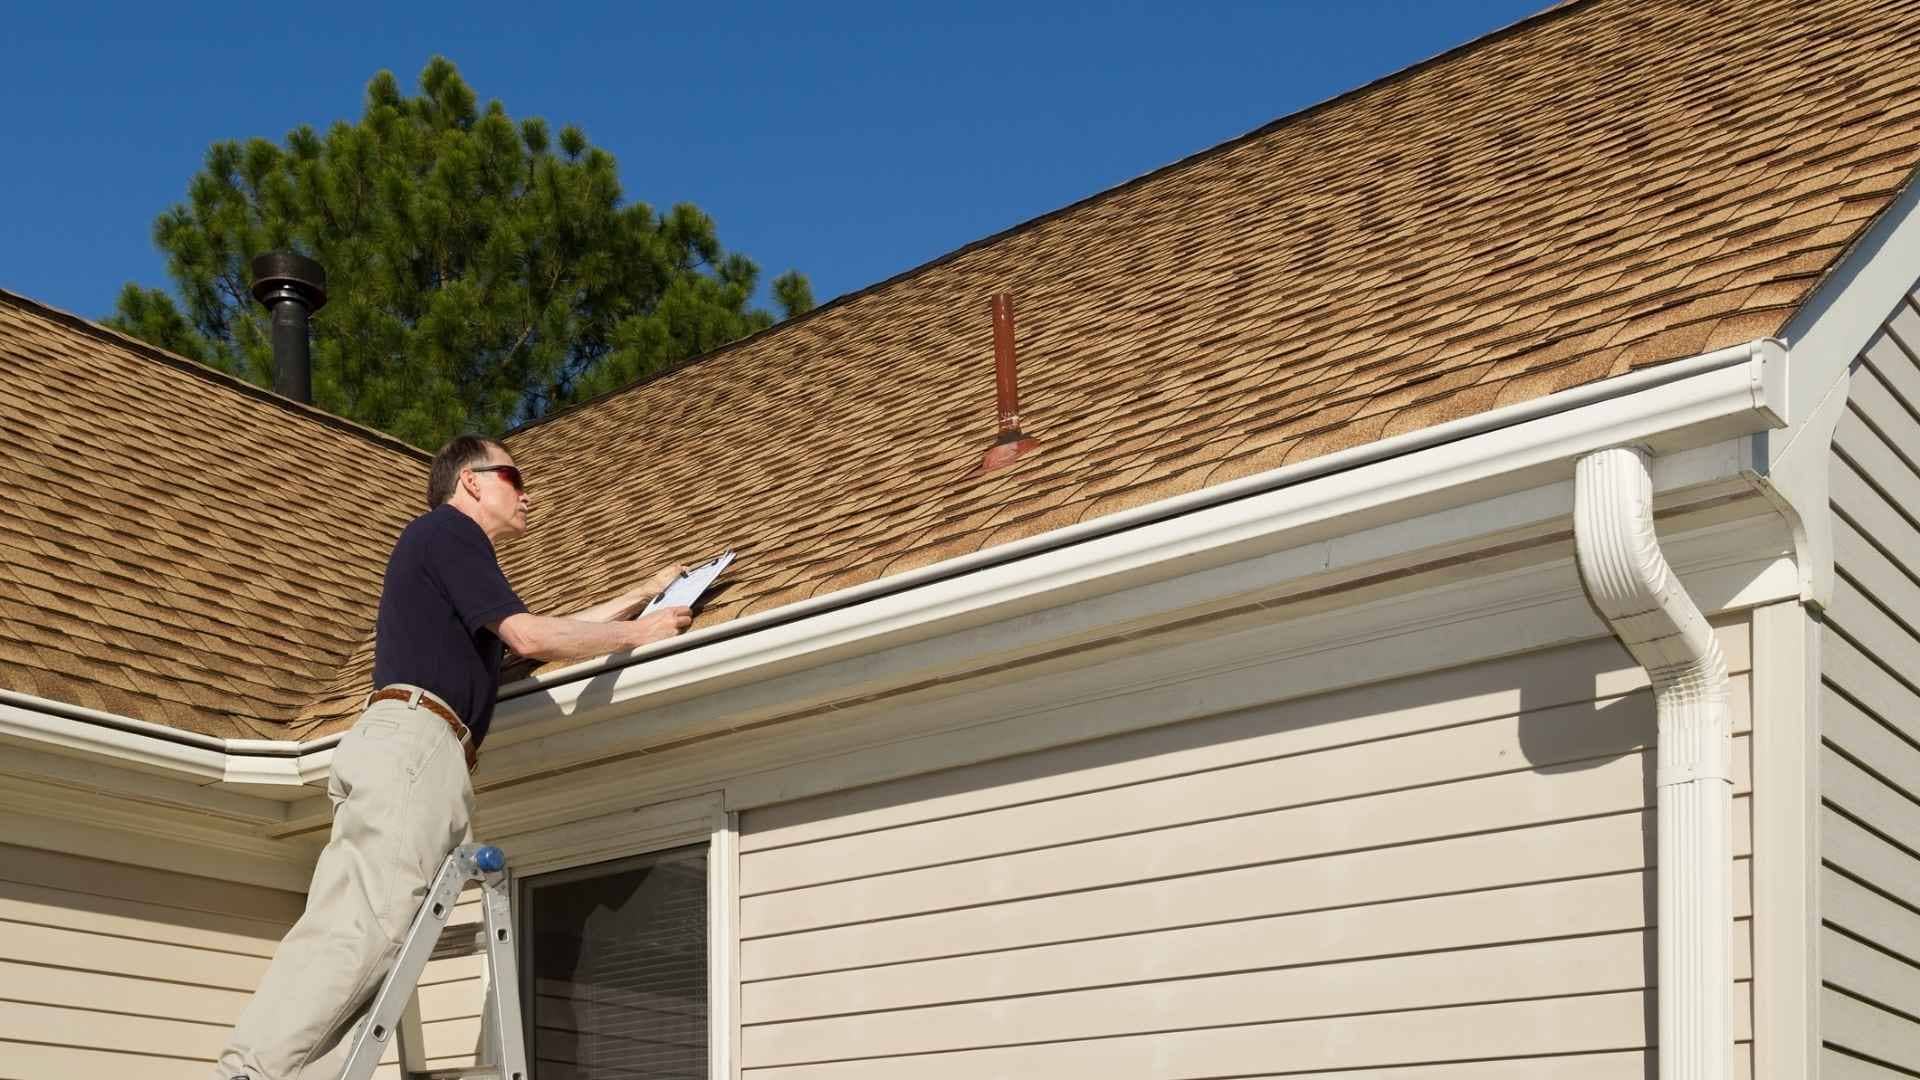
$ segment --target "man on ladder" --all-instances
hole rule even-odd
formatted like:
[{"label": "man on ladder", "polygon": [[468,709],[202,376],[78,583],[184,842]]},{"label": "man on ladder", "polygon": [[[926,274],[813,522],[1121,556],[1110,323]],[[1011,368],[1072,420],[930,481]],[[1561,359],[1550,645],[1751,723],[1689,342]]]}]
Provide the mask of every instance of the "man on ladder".
[{"label": "man on ladder", "polygon": [[391,966],[432,879],[455,847],[471,839],[472,788],[469,777],[494,709],[504,645],[523,657],[546,660],[603,655],[674,636],[691,624],[689,608],[661,608],[636,621],[630,618],[682,571],[669,566],[640,588],[564,619],[530,614],[500,571],[493,544],[525,533],[530,502],[520,471],[500,443],[470,435],[455,438],[433,458],[428,489],[429,511],[403,529],[388,563],[376,629],[374,687],[363,714],[334,750],[328,791],[336,809],[331,836],[316,865],[304,913],[289,931],[218,1060],[219,1080],[335,1080],[349,1034]]}]

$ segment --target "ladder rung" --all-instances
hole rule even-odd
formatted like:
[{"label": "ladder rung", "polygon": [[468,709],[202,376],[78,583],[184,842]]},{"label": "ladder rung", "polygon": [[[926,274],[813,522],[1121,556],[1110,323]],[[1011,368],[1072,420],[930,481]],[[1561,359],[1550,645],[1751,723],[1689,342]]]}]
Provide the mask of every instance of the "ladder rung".
[{"label": "ladder rung", "polygon": [[480,922],[447,925],[443,930],[431,954],[431,959],[438,960],[476,955],[486,949],[485,929]]},{"label": "ladder rung", "polygon": [[433,1069],[405,1073],[408,1080],[497,1080],[500,1074],[499,1069],[494,1066],[474,1066]]}]

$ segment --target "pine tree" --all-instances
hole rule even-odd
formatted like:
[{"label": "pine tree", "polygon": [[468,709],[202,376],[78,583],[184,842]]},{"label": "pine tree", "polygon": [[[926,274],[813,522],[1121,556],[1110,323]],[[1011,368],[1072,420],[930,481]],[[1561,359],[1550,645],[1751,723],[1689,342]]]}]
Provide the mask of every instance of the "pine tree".
[{"label": "pine tree", "polygon": [[[760,272],[750,258],[723,250],[711,218],[688,202],[660,214],[644,203],[625,203],[613,157],[568,125],[554,138],[542,119],[511,120],[497,99],[480,110],[474,93],[449,60],[436,56],[420,75],[420,96],[405,97],[389,71],[372,78],[358,123],[335,122],[323,137],[302,125],[277,145],[265,139],[214,143],[182,203],[160,214],[153,229],[185,311],[165,291],[125,285],[112,326],[270,387],[273,373],[269,315],[250,295],[249,259],[268,250],[295,250],[318,259],[327,270],[329,299],[313,320],[312,372],[315,404],[430,449],[459,431],[493,432],[657,371],[774,323],[773,314],[749,306]],[[774,280],[772,292],[788,318],[813,306],[806,278],[791,271]]]}]

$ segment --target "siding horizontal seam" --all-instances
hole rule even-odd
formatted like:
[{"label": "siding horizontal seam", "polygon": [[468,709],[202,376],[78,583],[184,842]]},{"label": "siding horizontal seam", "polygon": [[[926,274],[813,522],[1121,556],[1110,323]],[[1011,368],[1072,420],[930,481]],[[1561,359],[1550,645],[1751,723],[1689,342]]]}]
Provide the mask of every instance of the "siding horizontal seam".
[{"label": "siding horizontal seam", "polygon": [[[1406,1016],[1517,1004],[1525,1004],[1627,995],[1644,996],[1645,987],[1612,991],[1522,996],[1408,1009],[1369,1010],[1299,1017],[1279,1020],[1263,1020],[1130,1031],[1104,1035],[1031,1040],[1017,1042],[972,1044],[962,1049],[942,1049],[778,1062],[756,1068],[791,1068],[842,1062],[920,1057],[1038,1046],[1102,1042],[1110,1040],[1259,1027],[1269,1027],[1384,1016]],[[1645,1046],[1600,1047],[1595,1050],[1641,1049]],[[1732,980],[1735,987],[1751,986],[1751,979]],[[1736,1037],[1750,1042],[1751,1034]],[[1419,1064],[1441,1063],[1423,1061]]]},{"label": "siding horizontal seam", "polygon": [[[908,802],[884,801],[871,793],[894,790],[895,779],[752,809],[743,816],[742,857],[882,830],[980,813],[1120,785],[1100,783],[1090,774],[1088,787],[1074,787],[1062,778],[1114,768],[1111,759],[1084,760],[1096,747],[1142,747],[1142,757],[1177,758],[1205,751],[1168,733],[1223,730],[1218,743],[1237,743],[1259,760],[1366,745],[1479,722],[1619,700],[1648,689],[1644,671],[1621,666],[1617,645],[1607,638],[1574,645],[1272,703],[1237,707],[1170,725],[1151,727],[960,765],[910,778],[917,786],[934,788],[927,798]],[[1318,732],[1442,709],[1453,710],[1460,724],[1405,718],[1374,737],[1313,744],[1279,754],[1260,751],[1260,742],[1271,738],[1314,738]],[[1750,679],[1750,635],[1744,622],[1716,627],[1732,673]],[[970,791],[1019,790],[1036,783],[1063,785],[1032,797],[1016,794],[999,801],[970,796],[964,778],[981,776],[989,773]],[[1016,771],[1010,779],[1001,773],[1023,759],[1063,762],[1051,778]],[[922,803],[959,803],[957,809],[912,815],[901,808]],[[1562,698],[1562,687],[1588,685],[1596,691]],[[836,820],[879,817],[874,825],[832,825]],[[1176,767],[1140,780],[1201,771]],[[1520,702],[1486,702],[1482,698],[1522,695]],[[1261,718],[1285,718],[1263,727]],[[1344,708],[1352,702],[1370,707]]]},{"label": "siding horizontal seam", "polygon": [[[741,935],[743,942],[833,927],[911,918],[936,913],[995,906],[1051,897],[1101,891],[1117,887],[1178,879],[1261,866],[1312,862],[1321,859],[1475,837],[1499,835],[1547,825],[1561,825],[1651,810],[1651,804],[1642,804],[1546,819],[1373,843],[1278,858],[1259,859],[1209,866],[1203,869],[1132,878],[941,907],[921,908],[910,912],[852,919],[842,923],[829,923],[793,930]],[[1742,820],[1749,812],[1744,802],[1749,794],[1735,794],[1734,817]]]},{"label": "siding horizontal seam", "polygon": [[[1920,474],[1920,463],[1904,445],[1898,434],[1887,430],[1888,423],[1909,421],[1920,425],[1920,416],[1914,413],[1913,406],[1902,398],[1899,392],[1872,361],[1864,363],[1864,372],[1875,381],[1875,389],[1884,392],[1891,406],[1903,411],[1877,420],[1872,414],[1872,401],[1867,402],[1865,408],[1859,400],[1850,399],[1847,405],[1848,412],[1859,420],[1866,429],[1883,442],[1891,455],[1899,462],[1915,473]],[[1858,379],[1861,373],[1856,371],[1854,378]]]},{"label": "siding horizontal seam", "polygon": [[[1831,508],[1837,522],[1857,536],[1867,551],[1882,561],[1899,577],[1920,586],[1920,576],[1916,575],[1916,570],[1905,565],[1898,554],[1879,537],[1843,508],[1836,505]],[[1836,568],[1844,568],[1856,560],[1843,558],[1836,561]],[[1848,572],[1851,579],[1861,576],[1861,570],[1851,568]],[[1920,532],[1904,538],[1911,540],[1920,539]],[[1864,555],[1863,551],[1854,554]]]},{"label": "siding horizontal seam", "polygon": [[[205,1056],[146,1050],[132,1050],[117,1048],[108,1048],[79,1043],[12,1038],[0,1038],[0,1048],[12,1045],[68,1050],[77,1050],[115,1054],[137,1059],[152,1059],[189,1062],[204,1066],[206,1061]],[[0,1056],[0,1061],[7,1060],[4,1056]]]},{"label": "siding horizontal seam", "polygon": [[[1365,748],[1381,748],[1400,741],[1418,739],[1557,712],[1593,705],[1596,711],[1639,699],[1651,700],[1650,691],[1644,687],[1629,693],[1493,713],[1456,722],[1408,729],[1372,738],[1320,745],[1284,753],[1265,754],[1206,767],[1145,776],[1118,783],[1076,789],[953,813],[926,817],[756,848],[742,855],[751,861],[776,852],[974,818],[1025,808],[1033,808],[1213,774],[1225,774],[1249,768]],[[1320,804],[1534,768],[1553,768],[1616,755],[1619,751],[1530,761],[1511,769],[1453,775],[1419,783],[1369,789],[1323,799],[1273,805],[1271,809]],[[1637,749],[1652,745],[1652,726],[1649,712],[1644,738],[1635,742]],[[1196,823],[1208,818],[1184,819]]]},{"label": "siding horizontal seam", "polygon": [[231,1027],[234,1022],[233,1018],[209,1019],[146,1011],[106,1008],[96,1005],[83,1007],[71,1005],[55,1005],[43,1000],[0,991],[0,1003],[25,1005],[65,1009],[90,1015],[197,1025],[222,1030]]},{"label": "siding horizontal seam", "polygon": [[[1920,807],[1920,795],[1916,795],[1845,747],[1829,738],[1823,738],[1822,745],[1853,765],[1888,791]],[[1843,810],[1846,804],[1843,799],[1840,804]]]},{"label": "siding horizontal seam", "polygon": [[76,927],[67,923],[0,917],[0,933],[4,933],[5,926],[25,926],[54,931],[84,935],[90,938],[100,938],[133,942],[143,945],[166,946],[192,950],[197,952],[255,959],[265,959],[271,955],[271,950],[257,951],[246,951],[209,945],[191,945],[174,941],[155,940],[151,937],[128,933],[119,933],[84,927]]},{"label": "siding horizontal seam", "polygon": [[[1543,877],[1518,884],[1465,888],[1404,895],[1204,921],[1150,925],[1142,928],[1087,936],[1055,938],[1012,945],[915,956],[901,959],[830,967],[809,968],[805,971],[741,979],[742,985],[778,982],[798,978],[891,968],[971,957],[1023,952],[1078,944],[1134,938],[1156,934],[1324,914],[1438,899],[1469,896],[1545,885],[1564,884],[1644,873],[1641,869]],[[1735,857],[1736,864],[1750,863],[1750,854]],[[1430,950],[1414,950],[1403,953],[1378,955],[1413,955]]]},{"label": "siding horizontal seam", "polygon": [[[1534,825],[1494,835],[1399,846],[1372,851],[1123,885],[1028,901],[1028,921],[1015,928],[981,908],[798,931],[754,940],[742,953],[745,969],[794,973],[805,969],[786,953],[805,945],[810,955],[934,957],[934,953],[902,944],[978,940],[995,942],[986,952],[1012,948],[1012,942],[1048,943],[1059,933],[1083,938],[1091,927],[1149,931],[1200,922],[1286,917],[1418,901],[1443,895],[1527,887],[1579,876],[1569,867],[1592,868],[1603,873],[1644,872],[1650,811],[1640,808],[1575,822]],[[1234,918],[1207,920],[1143,917],[1142,912],[1227,912]],[[1512,876],[1471,871],[1480,866],[1520,867]],[[1456,889],[1434,888],[1435,882],[1452,882]]]},{"label": "siding horizontal seam", "polygon": [[[1875,1077],[1897,1077],[1920,1076],[1920,1074],[1855,1051],[1833,1042],[1823,1042],[1822,1049],[1827,1053],[1841,1057],[1847,1061],[1863,1063],[1873,1068]],[[1840,1080],[1854,1080],[1856,1074],[1849,1072]],[[1823,1076],[1830,1075],[1832,1069],[1822,1073]]]},{"label": "siding horizontal seam", "polygon": [[[1879,599],[1877,595],[1869,586],[1865,585],[1849,566],[1842,564],[1836,566],[1836,574],[1856,591],[1865,603],[1905,635],[1909,642],[1916,650],[1920,652],[1920,630],[1908,622],[1906,617],[1893,610]],[[1843,629],[1853,625],[1853,621],[1866,613],[1858,610],[1848,610],[1848,605],[1835,605],[1835,609],[1829,614],[1829,621]],[[1880,660],[1879,654],[1873,654],[1876,660]]]},{"label": "siding horizontal seam", "polygon": [[[1638,1078],[1647,1075],[1653,1058],[1644,1048],[1510,1054],[1482,1057],[1447,1057],[1412,1064],[1368,1065],[1334,1070],[1342,1080],[1407,1080],[1409,1067],[1420,1069],[1421,1080],[1495,1080],[1489,1069],[1500,1069],[1499,1079],[1536,1080],[1541,1076],[1563,1076],[1564,1070],[1540,1071],[1556,1064],[1601,1064],[1604,1059],[1617,1059],[1617,1067],[1608,1067],[1604,1073],[1581,1072],[1579,1077]],[[1327,1069],[1315,1068],[1306,1070],[1262,1071],[1258,1073],[1207,1074],[1192,1080],[1244,1080],[1301,1076],[1322,1077],[1332,1075]],[[1743,1035],[1735,1040],[1736,1076],[1752,1080],[1752,1037]],[[787,1068],[783,1065],[746,1068],[741,1075],[751,1078]],[[1510,1071],[1505,1066],[1519,1067]]]},{"label": "siding horizontal seam", "polygon": [[1920,859],[1920,853],[1908,847],[1897,838],[1889,836],[1848,809],[1844,804],[1837,802],[1823,793],[1822,805],[1835,813],[1856,827],[1861,829],[1875,838],[1895,848],[1909,859]]},{"label": "siding horizontal seam", "polygon": [[[913,1004],[879,1006],[835,1012],[810,1013],[742,1023],[742,1027],[769,1027],[784,1024],[883,1014],[894,1014],[965,1005],[1054,997],[1096,991],[1153,986],[1177,986],[1182,983],[1260,973],[1300,971],[1346,965],[1455,954],[1468,954],[1482,950],[1560,942],[1587,941],[1611,937],[1644,936],[1651,926],[1614,931],[1540,936],[1475,942],[1467,945],[1344,956],[1303,963],[1226,968],[1159,977],[1071,985],[1048,989],[942,999]],[[1391,1009],[1321,1014],[1297,1018],[1308,1019],[1411,1010]],[[1733,925],[1736,936],[1751,929],[1751,914],[1736,915]],[[1491,1000],[1532,1000],[1533,995],[1521,998],[1504,998]],[[1742,975],[1734,981],[1750,980],[1751,975]],[[810,972],[795,979],[826,973]],[[1578,992],[1571,992],[1555,996],[1577,996]],[[1264,1022],[1291,1022],[1292,1018]]]},{"label": "siding horizontal seam", "polygon": [[[1873,647],[1848,629],[1848,624],[1841,621],[1840,617],[1830,612],[1826,623],[1827,629],[1843,639],[1857,652],[1899,685],[1902,689],[1920,696],[1920,690],[1915,690],[1913,683],[1897,669],[1886,662]],[[1822,682],[1829,682],[1824,677]]]},{"label": "siding horizontal seam", "polygon": [[[1351,740],[1131,779],[1025,798],[975,808],[813,837],[758,846],[742,853],[743,858],[812,845],[913,828],[929,824],[954,821],[1021,808],[1068,801],[1084,796],[1113,792],[1164,782],[1353,748],[1382,744],[1413,736],[1435,734],[1523,714],[1509,711]],[[1108,736],[1095,742],[1127,738],[1129,735]],[[1587,703],[1582,700],[1562,704],[1575,705]]]},{"label": "siding horizontal seam", "polygon": [[[1859,461],[1858,457],[1835,444],[1834,457],[1845,465],[1860,480],[1870,494],[1878,498],[1908,531],[1920,532],[1920,525],[1916,523],[1911,513],[1879,483],[1874,478],[1875,472]],[[1881,546],[1876,531],[1862,525],[1850,515],[1849,519],[1863,535],[1875,540],[1877,546]],[[1836,505],[1835,509],[1842,509]]]},{"label": "siding horizontal seam", "polygon": [[[1912,900],[1904,899],[1895,889],[1920,879],[1920,875],[1902,873],[1913,856],[1835,807],[1823,802],[1821,809],[1826,818],[1821,824],[1823,835],[1831,839],[1822,852],[1821,864],[1872,890],[1920,911],[1920,888],[1915,888]],[[1896,880],[1887,881],[1875,870],[1891,872]],[[1842,846],[1849,850],[1837,852]]]},{"label": "siding horizontal seam", "polygon": [[[1144,836],[1190,826],[1201,826],[1267,814],[1327,807],[1379,797],[1535,771],[1531,765],[1453,777],[1428,782],[1407,784],[1297,803],[1289,803],[1199,818],[1183,819],[1125,831],[1084,836],[1036,846],[1008,848],[962,858],[920,863],[845,877],[820,879],[785,887],[740,893],[742,899],[772,896],[826,886],[889,877],[897,874],[987,862],[1006,857],[1077,847],[1083,844]],[[1624,755],[1601,754],[1564,762],[1550,762],[1552,767],[1575,766],[1591,761],[1612,761]],[[1497,828],[1447,835],[1473,835],[1477,833],[1503,831]],[[1628,752],[1646,754],[1646,749]]]},{"label": "siding horizontal seam", "polygon": [[1863,932],[1859,932],[1829,920],[1823,920],[1823,926],[1827,929],[1895,961],[1907,968],[1912,968],[1916,986],[1920,986],[1920,961],[1905,955],[1875,940]]},{"label": "siding horizontal seam", "polygon": [[[1522,728],[1513,740],[1519,748],[1502,768],[1489,767],[1505,755],[1488,753],[1488,745],[1467,745],[1470,752],[1429,779],[1333,792],[1288,803],[1275,797],[1209,814],[1183,816],[1170,812],[1156,816],[1151,824],[1100,831],[1076,821],[1061,826],[1058,816],[1082,797],[1096,799],[1085,806],[1098,806],[1100,797],[1131,790],[1150,797],[1156,784],[1164,801],[1173,802],[1189,777],[1164,777],[1115,788],[1023,804],[954,818],[929,820],[888,827],[889,845],[876,848],[871,838],[850,855],[872,869],[844,869],[835,877],[815,877],[779,884],[763,881],[770,875],[780,882],[781,872],[767,868],[788,865],[788,874],[800,852],[794,849],[764,849],[743,857],[741,897],[752,899],[897,874],[931,870],[1085,844],[1104,842],[1270,814],[1289,813],[1531,774],[1550,775],[1647,755],[1653,741],[1651,710],[1621,723],[1620,737],[1608,747],[1599,738],[1568,753],[1543,755],[1530,761],[1524,750],[1528,732]],[[913,839],[920,830],[995,813],[1053,806],[1056,820],[1047,824],[1059,838],[1019,845],[1015,840],[949,858],[920,854],[926,841]],[[851,839],[844,835],[812,842],[820,846],[801,866],[836,862],[831,853]],[[1012,837],[1021,833],[1019,818],[982,821],[979,830]],[[1479,735],[1497,746],[1504,734],[1490,725],[1527,721],[1525,715],[1477,722],[1468,728],[1487,726]],[[1374,770],[1336,758],[1323,766],[1326,770],[1374,775]],[[1742,708],[1742,724],[1736,728],[1735,747],[1749,747],[1751,734]],[[1274,762],[1255,761],[1213,772],[1224,776],[1243,770],[1257,770]],[[1461,753],[1451,742],[1428,750],[1419,760],[1431,760],[1436,752]],[[1570,727],[1591,728],[1592,716],[1564,718]],[[1617,700],[1650,704],[1650,698],[1642,693]],[[1417,754],[1427,733],[1407,738],[1418,741],[1405,755]],[[1243,784],[1258,772],[1240,772],[1236,782]],[[1736,755],[1739,771],[1744,775],[1747,757]],[[896,861],[882,857],[889,849],[900,852]],[[1747,790],[1751,784],[1741,775],[1738,790]]]},{"label": "siding horizontal seam", "polygon": [[[1865,1005],[1886,1016],[1896,1018],[1920,1029],[1920,1017],[1876,1000],[1824,977],[1821,985],[1824,989]],[[1920,1037],[1920,1031],[1916,1031],[1916,1037]]]}]

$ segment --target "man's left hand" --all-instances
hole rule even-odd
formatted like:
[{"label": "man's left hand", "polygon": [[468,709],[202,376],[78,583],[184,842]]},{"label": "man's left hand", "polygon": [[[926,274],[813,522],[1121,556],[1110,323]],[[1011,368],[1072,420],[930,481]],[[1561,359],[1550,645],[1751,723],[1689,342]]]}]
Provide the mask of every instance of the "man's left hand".
[{"label": "man's left hand", "polygon": [[657,596],[667,588],[688,569],[682,564],[671,564],[659,570],[637,590],[643,604]]}]

